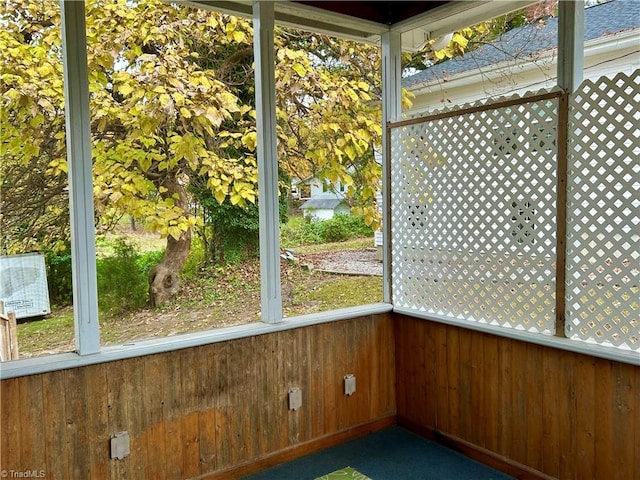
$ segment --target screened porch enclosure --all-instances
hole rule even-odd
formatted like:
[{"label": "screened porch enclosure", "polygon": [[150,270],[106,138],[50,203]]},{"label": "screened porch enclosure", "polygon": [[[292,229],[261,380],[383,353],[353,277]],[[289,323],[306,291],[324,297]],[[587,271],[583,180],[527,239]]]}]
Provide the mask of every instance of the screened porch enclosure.
[{"label": "screened porch enclosure", "polygon": [[[68,128],[74,171],[75,261],[80,267],[74,279],[82,287],[76,321],[77,351],[0,364],[0,472],[13,476],[27,471],[52,479],[236,479],[397,424],[519,479],[640,479],[640,161],[640,72],[580,83],[579,41],[582,2],[561,1],[562,35],[557,47],[564,60],[556,89],[444,110],[421,117],[402,116],[401,71],[402,32],[426,21],[434,34],[505,10],[506,2],[400,2],[390,18],[389,2],[213,2],[183,2],[254,18],[258,152],[260,182],[262,323],[117,346],[101,346],[94,301],[90,263],[96,253],[80,247],[93,244],[90,206],[81,202],[91,196],[90,147],[83,110],[71,101]],[[275,21],[382,43],[383,67],[383,164],[384,302],[313,315],[282,319],[277,226],[277,171],[273,69],[273,29]],[[66,43],[72,62],[66,64],[76,102],[87,104],[88,86],[79,47]],[[62,0],[70,32],[82,37],[82,3]],[[125,454],[114,454],[113,438],[127,438]],[[345,393],[345,376],[357,378],[356,392]],[[301,404],[291,409],[291,390],[301,392]],[[530,2],[511,2],[514,9]]]},{"label": "screened porch enclosure", "polygon": [[[417,311],[439,317],[487,324],[617,347],[637,352],[640,347],[639,223],[639,115],[636,107],[640,90],[638,70],[633,74],[584,82],[571,96],[558,92],[541,93],[490,104],[483,104],[391,123],[391,261],[394,308],[408,312]],[[566,238],[558,239],[558,218],[566,219]],[[568,144],[565,159],[558,159],[558,144]],[[557,244],[568,247],[559,262]],[[557,205],[566,210],[558,214]],[[558,289],[558,277],[564,288]],[[567,185],[566,192],[557,187]]]},{"label": "screened porch enclosure", "polygon": [[391,126],[392,149],[391,164],[393,302],[395,306],[453,318],[548,334],[555,330],[556,251],[557,143],[558,94],[550,94],[537,100],[524,98],[499,106],[463,114],[452,111],[449,116],[430,120],[407,120]]}]

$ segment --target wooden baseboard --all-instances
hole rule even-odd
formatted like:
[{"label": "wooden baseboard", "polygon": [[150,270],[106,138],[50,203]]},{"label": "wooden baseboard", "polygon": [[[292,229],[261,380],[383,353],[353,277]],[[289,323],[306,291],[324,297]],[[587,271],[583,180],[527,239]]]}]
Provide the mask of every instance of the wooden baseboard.
[{"label": "wooden baseboard", "polygon": [[197,477],[190,480],[200,480],[237,479],[295,459],[363,436],[397,424],[396,417],[393,415],[327,435],[295,445],[248,462]]},{"label": "wooden baseboard", "polygon": [[397,424],[406,429],[479,462],[520,480],[557,480],[557,479],[505,457],[456,437],[448,435],[431,428],[421,426],[403,417],[389,416],[286,448],[243,464],[236,465],[191,479],[192,480],[208,480],[237,479],[272,467],[363,436]]},{"label": "wooden baseboard", "polygon": [[557,479],[491,451],[475,445],[457,437],[445,434],[434,429],[419,425],[398,415],[397,420],[397,424],[402,427],[419,435],[468,457],[494,469],[521,480],[557,480]]}]

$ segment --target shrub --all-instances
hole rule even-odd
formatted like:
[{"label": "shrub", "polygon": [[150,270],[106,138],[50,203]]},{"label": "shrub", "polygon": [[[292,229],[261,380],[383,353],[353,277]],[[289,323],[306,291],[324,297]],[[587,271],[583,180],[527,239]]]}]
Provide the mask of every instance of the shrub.
[{"label": "shrub", "polygon": [[165,251],[149,251],[138,254],[137,258],[136,263],[137,268],[140,272],[145,278],[147,283],[150,270],[162,260]]},{"label": "shrub", "polygon": [[198,235],[194,235],[192,238],[190,251],[184,266],[183,267],[181,274],[184,278],[196,278],[205,265],[205,253],[202,238]]},{"label": "shrub", "polygon": [[321,222],[322,236],[326,242],[334,242],[343,241],[352,238],[356,238],[373,235],[373,231],[364,224],[363,217],[343,214],[338,214],[331,219]]},{"label": "shrub", "polygon": [[281,245],[284,247],[292,247],[307,244],[316,244],[323,243],[319,222],[310,223],[300,216],[295,218],[291,218],[285,223],[281,225],[280,233]]},{"label": "shrub", "polygon": [[64,253],[55,252],[51,250],[44,251],[45,257],[50,304],[60,306],[67,306],[72,304],[73,295],[72,276],[71,254],[67,248]]},{"label": "shrub", "polygon": [[285,247],[293,247],[298,245],[311,244],[316,244],[342,241],[354,238],[368,237],[373,235],[373,230],[365,224],[362,216],[355,216],[343,214],[338,214],[331,219],[322,221],[313,222],[309,222],[301,218],[292,219],[281,227],[281,244]]},{"label": "shrub", "polygon": [[123,239],[116,239],[113,244],[114,254],[108,257],[98,259],[97,264],[98,299],[99,309],[103,314],[116,315],[142,306],[146,303],[148,287],[148,273],[150,268],[157,263],[162,256],[162,252],[149,252],[141,255],[137,252],[135,247]]}]

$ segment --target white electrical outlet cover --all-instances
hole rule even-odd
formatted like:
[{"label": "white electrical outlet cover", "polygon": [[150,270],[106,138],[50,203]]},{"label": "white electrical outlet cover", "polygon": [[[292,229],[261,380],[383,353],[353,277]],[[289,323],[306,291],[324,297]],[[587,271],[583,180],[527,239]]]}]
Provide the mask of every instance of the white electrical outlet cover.
[{"label": "white electrical outlet cover", "polygon": [[344,377],[344,391],[345,395],[350,396],[354,394],[356,390],[356,380],[355,375],[351,374],[349,374]]}]

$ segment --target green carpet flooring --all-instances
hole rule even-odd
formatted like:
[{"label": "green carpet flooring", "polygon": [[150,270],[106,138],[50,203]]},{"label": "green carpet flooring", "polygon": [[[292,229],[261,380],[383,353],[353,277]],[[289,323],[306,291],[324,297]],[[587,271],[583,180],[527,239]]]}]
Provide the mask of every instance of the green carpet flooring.
[{"label": "green carpet flooring", "polygon": [[[313,480],[319,478],[354,478],[378,480],[513,480],[513,478],[479,463],[399,427],[391,427],[381,431],[295,460],[247,477],[244,480]],[[349,466],[362,476],[326,477],[345,469]]]}]

